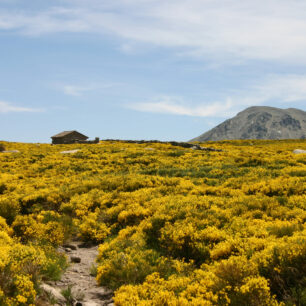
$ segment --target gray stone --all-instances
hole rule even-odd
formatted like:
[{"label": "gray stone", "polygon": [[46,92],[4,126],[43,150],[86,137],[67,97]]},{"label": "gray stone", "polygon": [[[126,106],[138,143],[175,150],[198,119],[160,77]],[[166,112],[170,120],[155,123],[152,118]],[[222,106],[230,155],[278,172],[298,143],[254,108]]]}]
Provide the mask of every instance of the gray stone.
[{"label": "gray stone", "polygon": [[73,244],[64,244],[63,246],[64,248],[68,248],[72,250],[77,250],[77,246]]},{"label": "gray stone", "polygon": [[64,248],[60,246],[60,247],[57,248],[57,251],[62,254],[66,253],[65,252],[65,249]]},{"label": "gray stone", "polygon": [[44,283],[41,285],[41,289],[46,292],[50,294],[55,298],[58,303],[62,305],[66,305],[66,300],[64,296],[60,293],[59,289],[54,288],[49,285],[45,283]]},{"label": "gray stone", "polygon": [[295,154],[305,154],[306,152],[306,150],[298,149],[296,149],[292,152]]},{"label": "gray stone", "polygon": [[91,248],[94,244],[92,242],[88,241],[89,242],[83,242],[78,244],[78,247],[81,248]]},{"label": "gray stone", "polygon": [[6,151],[2,151],[2,153],[18,153],[21,151],[17,150],[4,150]]},{"label": "gray stone", "polygon": [[70,256],[70,259],[72,263],[80,263],[81,262],[81,258],[76,256]]},{"label": "gray stone", "polygon": [[79,152],[77,151],[81,151],[78,149],[74,149],[76,150],[71,150],[59,152],[62,154],[73,154]]}]

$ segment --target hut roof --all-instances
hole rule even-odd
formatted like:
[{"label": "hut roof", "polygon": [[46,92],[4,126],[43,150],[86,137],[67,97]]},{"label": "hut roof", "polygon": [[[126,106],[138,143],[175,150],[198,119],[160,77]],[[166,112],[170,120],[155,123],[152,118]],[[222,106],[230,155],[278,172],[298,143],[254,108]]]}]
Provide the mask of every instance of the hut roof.
[{"label": "hut roof", "polygon": [[75,130],[71,131],[64,131],[53,136],[50,138],[60,138],[68,135],[73,133],[77,133],[85,138],[89,138],[87,136],[82,134]]}]

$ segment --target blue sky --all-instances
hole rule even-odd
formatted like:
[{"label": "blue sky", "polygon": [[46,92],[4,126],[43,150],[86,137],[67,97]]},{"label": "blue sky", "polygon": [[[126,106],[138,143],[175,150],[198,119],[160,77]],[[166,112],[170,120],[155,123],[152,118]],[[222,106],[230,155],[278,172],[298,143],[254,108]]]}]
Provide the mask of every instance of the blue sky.
[{"label": "blue sky", "polygon": [[254,105],[266,105],[284,108],[294,107],[306,110],[306,2],[301,0],[102,0],[0,0],[0,140],[32,142],[49,142],[51,136],[64,130],[76,129],[90,137],[132,139],[188,140],[206,131],[245,108]]}]

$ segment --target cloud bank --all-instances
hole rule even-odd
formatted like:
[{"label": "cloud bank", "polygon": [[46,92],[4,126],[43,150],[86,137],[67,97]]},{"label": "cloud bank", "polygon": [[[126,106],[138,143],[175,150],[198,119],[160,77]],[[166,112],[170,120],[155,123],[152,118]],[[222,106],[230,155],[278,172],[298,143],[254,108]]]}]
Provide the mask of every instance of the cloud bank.
[{"label": "cloud bank", "polygon": [[264,60],[306,64],[306,2],[298,0],[246,0],[242,1],[232,0],[222,0],[218,1],[208,0],[120,0],[112,1],[82,0],[64,0],[59,2],[53,1],[58,6],[50,5],[49,7],[35,10],[20,10],[4,9],[0,10],[0,31],[13,31],[25,35],[42,35],[65,32],[72,33],[92,33],[106,35],[115,35],[120,39],[123,47],[127,41],[170,48],[174,48],[176,52],[197,57],[231,61]]},{"label": "cloud bank", "polygon": [[287,105],[293,102],[304,102],[306,99],[306,75],[288,75],[282,76],[272,75],[267,77],[260,83],[254,84],[248,88],[240,91],[239,94],[224,97],[223,101],[203,101],[203,103],[197,104],[176,97],[164,96],[153,102],[130,103],[127,107],[134,110],[144,112],[158,113],[189,116],[200,117],[231,117],[244,108],[255,105],[273,104],[274,103]]}]

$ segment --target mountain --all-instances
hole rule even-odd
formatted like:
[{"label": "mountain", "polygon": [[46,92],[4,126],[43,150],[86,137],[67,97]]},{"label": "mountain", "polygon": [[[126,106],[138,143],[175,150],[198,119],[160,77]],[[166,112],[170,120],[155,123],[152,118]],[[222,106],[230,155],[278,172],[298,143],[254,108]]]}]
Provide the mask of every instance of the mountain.
[{"label": "mountain", "polygon": [[306,112],[295,108],[283,109],[265,106],[254,106],[248,108],[241,112],[240,112],[234,117],[225,121],[207,132],[191,140],[192,141],[213,141],[229,139],[306,139]]}]

